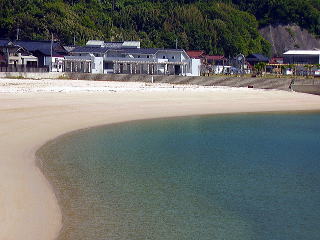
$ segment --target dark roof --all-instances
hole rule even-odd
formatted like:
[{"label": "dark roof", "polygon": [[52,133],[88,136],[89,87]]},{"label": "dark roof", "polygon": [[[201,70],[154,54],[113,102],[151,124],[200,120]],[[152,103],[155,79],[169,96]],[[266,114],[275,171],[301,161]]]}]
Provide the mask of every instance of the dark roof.
[{"label": "dark roof", "polygon": [[148,54],[153,55],[159,52],[160,51],[171,51],[182,52],[185,50],[181,49],[171,49],[153,48],[122,48],[117,50],[124,52],[122,53],[135,54]]},{"label": "dark roof", "polygon": [[[51,41],[27,41],[17,40],[19,41],[14,41],[14,44],[18,45],[26,49],[31,52],[39,52],[44,55],[49,56],[51,55]],[[53,45],[53,55],[61,55],[66,54],[66,53],[65,49],[61,46],[60,42],[56,41],[54,41],[52,47]]]},{"label": "dark roof", "polygon": [[101,47],[84,46],[79,46],[81,47],[77,47],[70,52],[74,53],[105,53],[111,48]]},{"label": "dark roof", "polygon": [[163,49],[156,49],[159,51],[173,51],[180,52],[184,52],[184,50],[182,49],[165,49],[161,48]]},{"label": "dark roof", "polygon": [[4,47],[10,45],[8,44],[12,42],[11,41],[7,39],[0,39],[0,47]]},{"label": "dark roof", "polygon": [[168,49],[148,48],[118,48],[96,47],[88,46],[84,46],[82,47],[78,47],[71,51],[73,53],[106,53],[108,50],[122,52],[120,53],[135,54],[148,54],[152,55],[157,53],[159,51],[178,51],[180,52],[184,50],[180,49]]},{"label": "dark roof", "polygon": [[122,52],[130,54],[148,54],[153,55],[157,53],[158,49],[152,48],[123,48],[119,50],[123,51]]},{"label": "dark roof", "polygon": [[246,59],[246,60],[250,62],[250,61],[253,62],[269,62],[269,61],[268,57],[265,56],[261,54],[251,54],[247,56]]},{"label": "dark roof", "polygon": [[67,52],[71,52],[73,50],[77,47],[79,46],[73,45],[64,45],[63,47]]}]

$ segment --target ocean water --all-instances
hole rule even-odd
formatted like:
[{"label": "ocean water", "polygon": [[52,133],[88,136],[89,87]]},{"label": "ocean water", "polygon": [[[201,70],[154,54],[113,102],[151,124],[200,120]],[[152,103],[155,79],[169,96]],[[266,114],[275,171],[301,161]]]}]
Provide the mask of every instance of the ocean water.
[{"label": "ocean water", "polygon": [[58,239],[69,240],[140,240],[144,239],[237,240],[309,240],[320,239],[320,113],[306,113],[304,114],[246,114],[211,116],[203,116],[141,121],[112,125],[85,130],[69,134],[47,144],[38,151],[37,155],[41,159],[39,164],[55,189],[63,214],[63,228]]}]

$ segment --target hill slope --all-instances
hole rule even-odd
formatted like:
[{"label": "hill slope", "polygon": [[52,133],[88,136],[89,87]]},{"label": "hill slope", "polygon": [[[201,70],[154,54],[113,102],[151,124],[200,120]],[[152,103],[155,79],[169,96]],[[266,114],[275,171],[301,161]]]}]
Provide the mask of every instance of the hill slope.
[{"label": "hill slope", "polygon": [[279,25],[275,26],[269,25],[259,30],[263,37],[271,43],[272,49],[272,55],[281,56],[283,52],[284,52],[290,49],[312,49],[316,48],[320,49],[320,39],[311,34],[307,30],[295,25]]},{"label": "hill slope", "polygon": [[211,54],[223,54],[227,56],[233,56],[239,53],[247,54],[257,52],[268,54],[270,50],[270,44],[258,33],[258,28],[271,24],[295,23],[306,28],[315,35],[320,34],[320,0],[283,0],[279,1],[269,0],[213,0],[209,1],[199,0],[72,0],[0,0],[0,38],[15,38],[18,28],[20,39],[50,39],[51,35],[67,44],[72,44],[75,38],[77,44],[84,44],[88,39],[119,40],[140,40],[143,47],[161,47],[174,48],[177,39],[178,47],[186,49],[201,49]]}]

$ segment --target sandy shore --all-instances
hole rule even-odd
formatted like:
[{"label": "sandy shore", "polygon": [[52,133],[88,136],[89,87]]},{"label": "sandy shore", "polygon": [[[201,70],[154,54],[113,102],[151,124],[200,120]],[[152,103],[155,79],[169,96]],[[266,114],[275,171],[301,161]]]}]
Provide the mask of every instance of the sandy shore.
[{"label": "sandy shore", "polygon": [[54,194],[48,182],[36,166],[34,155],[36,150],[47,141],[67,132],[83,128],[104,124],[141,119],[189,115],[246,112],[312,110],[320,110],[320,97],[311,95],[271,90],[267,91],[250,89],[198,87],[163,85],[159,84],[155,85],[140,83],[123,83],[101,82],[73,81],[8,80],[0,79],[0,198],[0,240],[39,240],[54,239],[57,235],[61,226],[61,213]]}]

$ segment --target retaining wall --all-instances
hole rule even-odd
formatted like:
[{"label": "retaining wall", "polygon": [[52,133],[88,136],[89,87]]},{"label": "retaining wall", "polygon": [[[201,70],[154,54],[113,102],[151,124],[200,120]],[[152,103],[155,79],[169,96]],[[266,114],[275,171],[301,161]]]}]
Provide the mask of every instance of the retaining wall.
[{"label": "retaining wall", "polygon": [[[289,90],[289,87],[292,80],[291,78],[272,78],[250,77],[222,76],[217,76],[207,77],[203,76],[199,77],[175,76],[169,76],[157,75],[153,76],[149,75],[140,75],[118,74],[98,74],[76,73],[33,73],[23,72],[19,73],[15,72],[10,72],[6,73],[0,73],[0,77],[5,78],[3,77],[11,78],[9,77],[18,78],[49,79],[58,79],[56,78],[65,79],[77,79],[81,80],[104,81],[116,81],[147,82],[151,82],[152,78],[155,83],[189,84],[207,86],[219,86],[242,87],[247,87],[249,86],[254,88],[269,89],[274,89]],[[300,80],[295,80],[296,83]]]},{"label": "retaining wall", "polygon": [[42,72],[44,73],[28,72],[0,72],[0,78],[19,78],[38,79],[54,79],[59,78],[64,76],[64,73]]},{"label": "retaining wall", "polygon": [[272,78],[250,77],[221,76],[217,76],[207,77],[203,76],[199,77],[175,76],[169,76],[157,75],[153,76],[149,75],[138,75],[116,74],[86,74],[70,73],[66,73],[65,76],[71,79],[80,79],[100,81],[129,81],[133,82],[137,81],[142,82],[151,82],[153,77],[154,83],[161,83],[184,84],[190,84],[206,86],[219,86],[242,87],[246,87],[250,86],[254,88],[269,89],[274,89],[289,90],[289,86],[292,80],[293,79],[287,78]]}]

